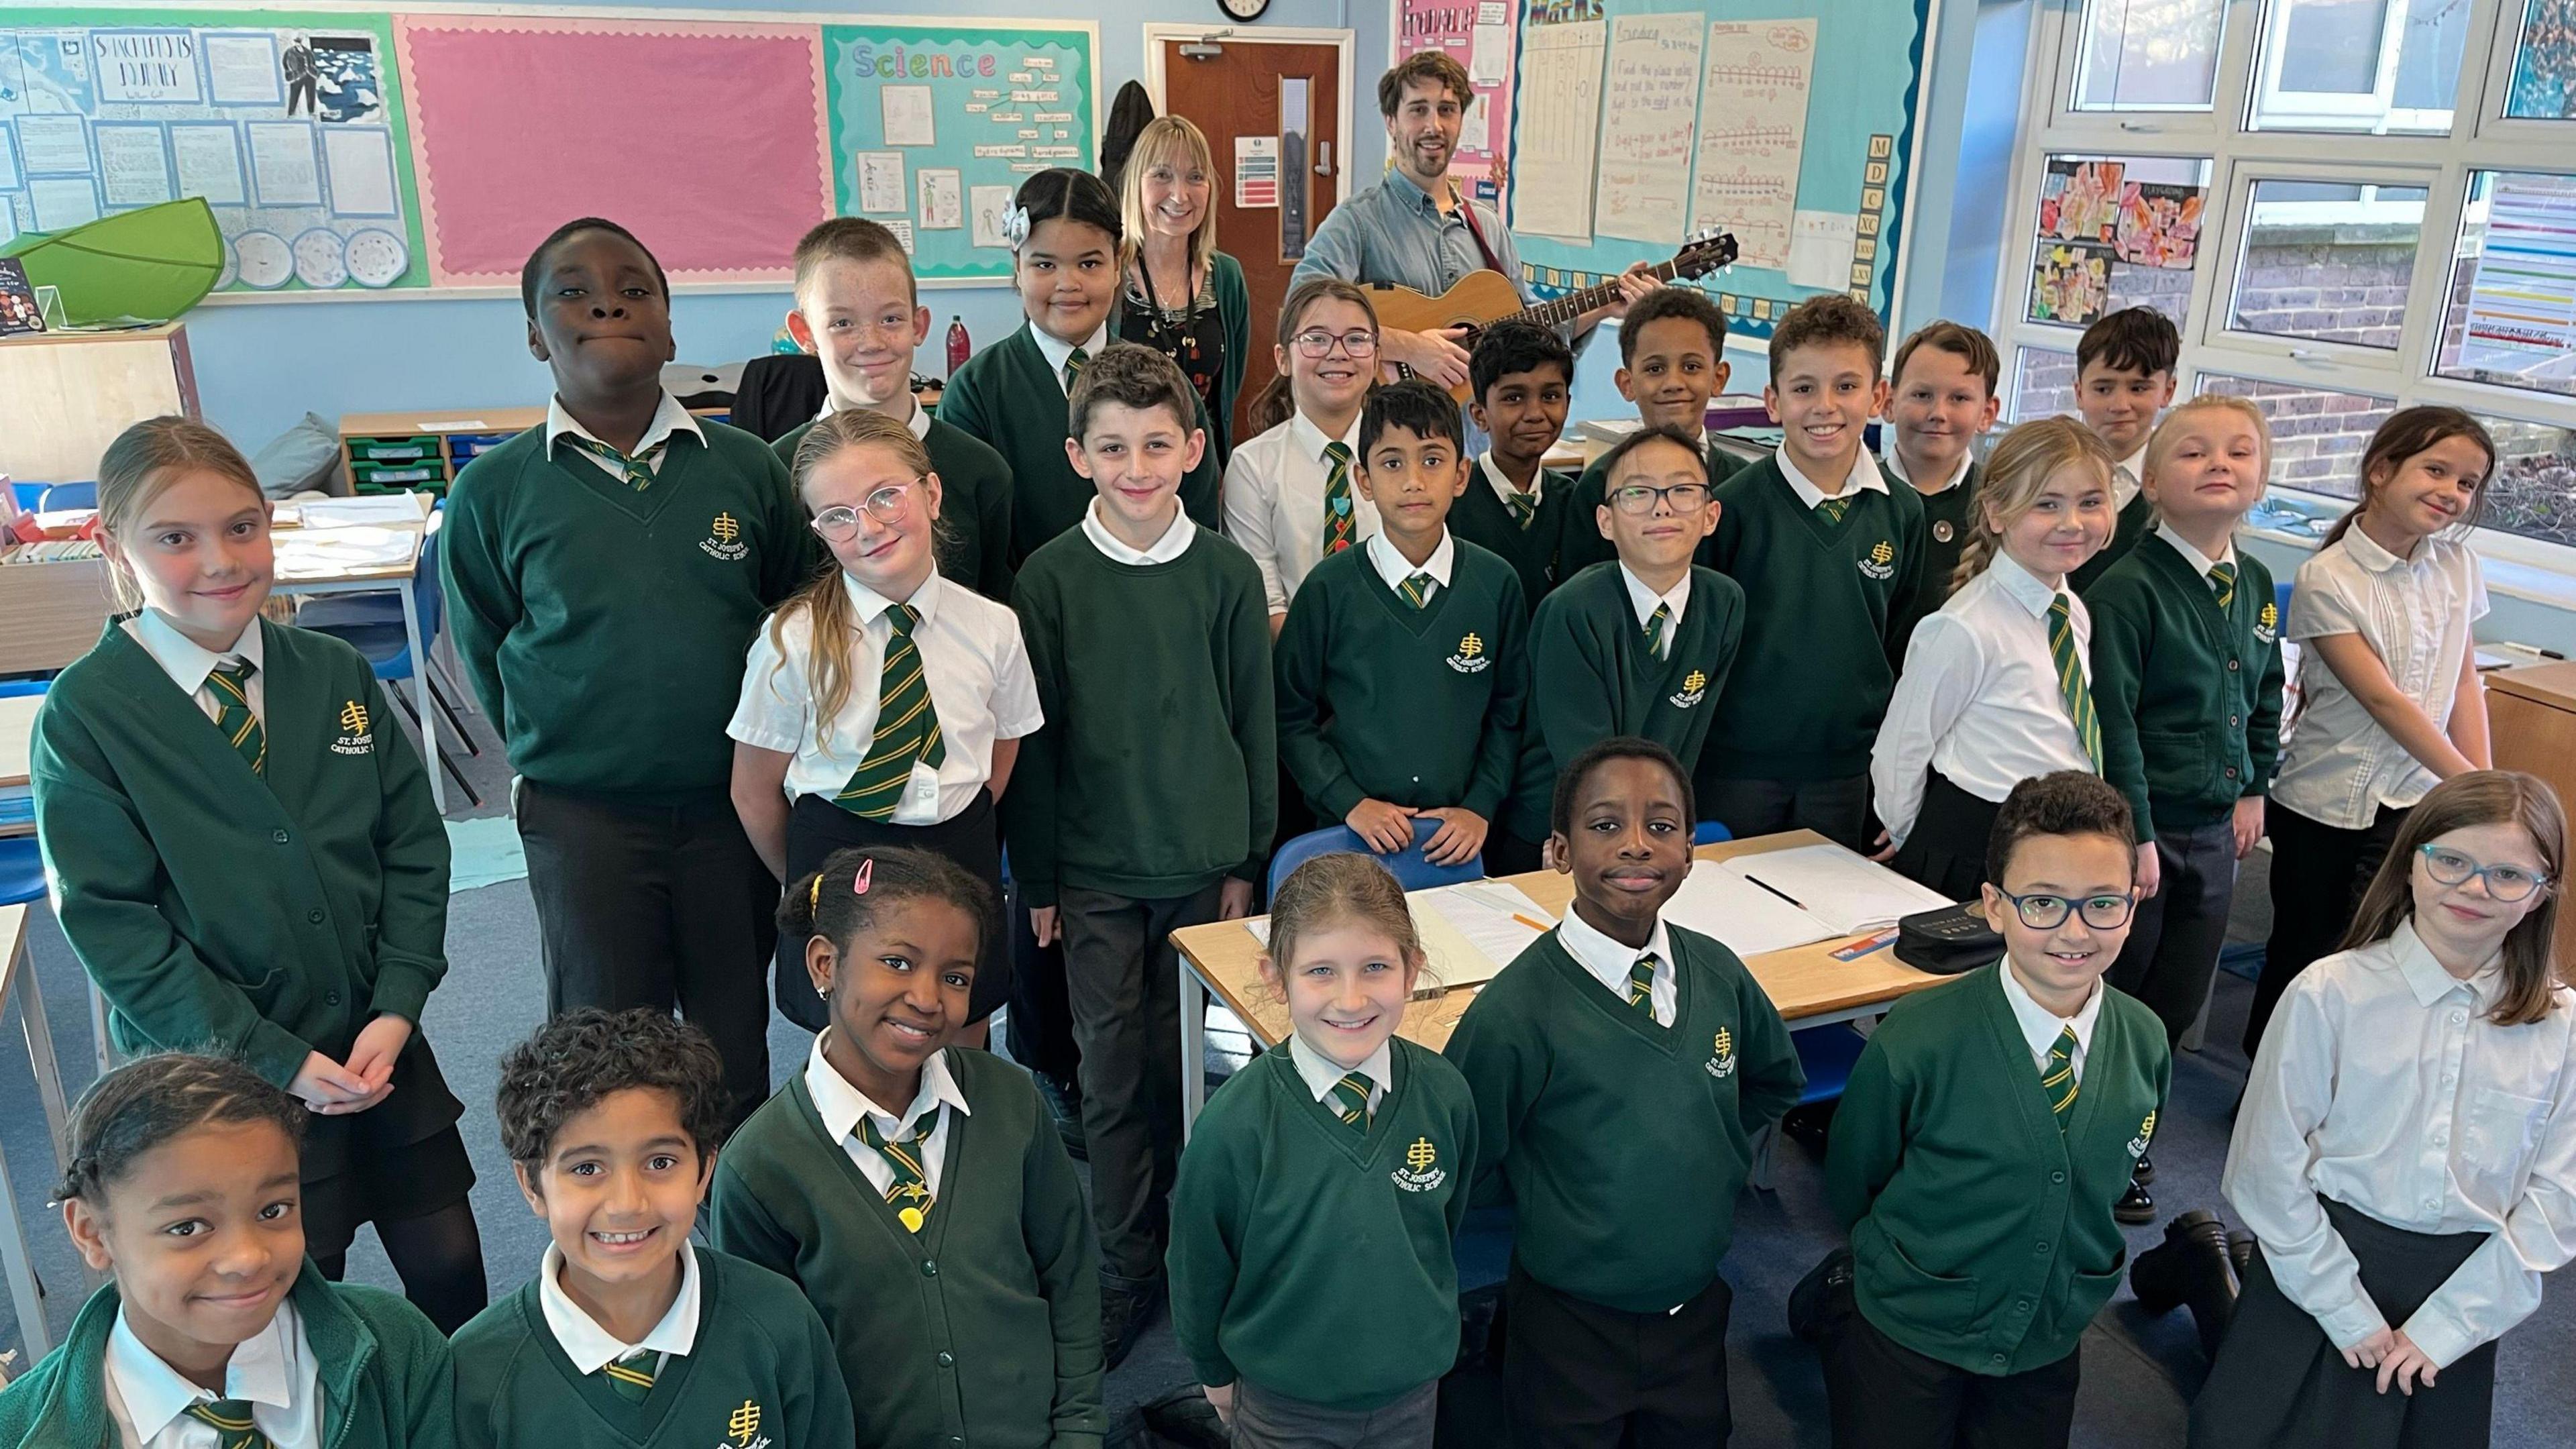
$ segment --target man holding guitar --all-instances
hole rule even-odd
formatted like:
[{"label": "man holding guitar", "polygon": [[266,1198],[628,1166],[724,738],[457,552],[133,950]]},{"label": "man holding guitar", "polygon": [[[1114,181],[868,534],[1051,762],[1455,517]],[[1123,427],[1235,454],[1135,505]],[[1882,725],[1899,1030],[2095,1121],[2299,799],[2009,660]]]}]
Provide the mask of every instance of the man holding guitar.
[{"label": "man holding guitar", "polygon": [[[1315,230],[1291,284],[1322,276],[1368,285],[1398,285],[1436,297],[1478,269],[1500,272],[1527,303],[1537,300],[1521,276],[1515,244],[1494,210],[1468,199],[1447,175],[1473,91],[1463,66],[1435,49],[1408,57],[1381,77],[1377,91],[1395,162],[1389,176],[1338,205]],[[1469,381],[1469,329],[1460,325],[1415,332],[1389,325],[1379,347],[1384,360],[1457,391]],[[1568,337],[1578,339],[1659,284],[1649,264],[1640,262],[1619,276],[1612,301],[1571,318]]]}]

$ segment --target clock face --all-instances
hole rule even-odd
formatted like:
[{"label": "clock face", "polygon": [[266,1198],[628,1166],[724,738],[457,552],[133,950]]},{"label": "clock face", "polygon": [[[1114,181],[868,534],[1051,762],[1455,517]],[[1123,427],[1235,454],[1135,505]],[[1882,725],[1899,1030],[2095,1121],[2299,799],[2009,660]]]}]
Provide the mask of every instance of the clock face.
[{"label": "clock face", "polygon": [[343,285],[348,279],[344,241],[339,234],[326,228],[315,227],[299,235],[293,246],[295,276],[309,288],[330,289]]},{"label": "clock face", "polygon": [[1247,22],[1259,19],[1269,7],[1270,0],[1218,0],[1219,8],[1230,18]]},{"label": "clock face", "polygon": [[245,231],[235,238],[232,247],[239,282],[244,286],[264,290],[281,287],[293,276],[294,263],[293,253],[284,239],[273,232],[262,230]]},{"label": "clock face", "polygon": [[371,288],[387,287],[400,280],[409,267],[407,243],[389,231],[379,228],[368,228],[352,233],[347,240],[345,258],[349,276],[360,285]]}]

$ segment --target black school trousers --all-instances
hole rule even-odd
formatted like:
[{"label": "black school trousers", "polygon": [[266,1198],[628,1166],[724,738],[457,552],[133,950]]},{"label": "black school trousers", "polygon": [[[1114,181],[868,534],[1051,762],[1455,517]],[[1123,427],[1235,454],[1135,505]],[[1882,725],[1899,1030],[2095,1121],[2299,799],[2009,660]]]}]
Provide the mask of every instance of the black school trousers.
[{"label": "black school trousers", "polygon": [[1722,1277],[1673,1310],[1629,1313],[1561,1292],[1529,1277],[1515,1258],[1505,1288],[1506,1316],[1505,1379],[1518,1449],[1708,1449],[1725,1443],[1732,1431],[1725,1342],[1732,1292]]},{"label": "black school trousers", "polygon": [[1694,783],[1698,818],[1720,820],[1736,840],[1802,828],[1814,830],[1828,839],[1865,854],[1873,852],[1869,778],[1866,773],[1830,779],[1799,781],[1707,777],[1703,766],[1702,778]]},{"label": "black school trousers", "polygon": [[2149,1005],[2164,1025],[2170,1049],[2178,1044],[2197,1018],[2206,999],[2225,940],[2238,870],[2232,821],[2226,818],[2187,830],[2157,826],[2156,842],[2160,874],[2158,892],[2137,902],[2128,939],[2109,973],[2110,984]]},{"label": "black school trousers", "polygon": [[2080,1348],[2053,1363],[2007,1375],[1980,1375],[1914,1351],[1888,1337],[1860,1312],[1848,1280],[1835,1288],[1819,1349],[1826,1377],[1834,1449],[2063,1449],[2068,1444],[2080,1378]]},{"label": "black school trousers", "polygon": [[515,789],[515,809],[539,925],[549,1016],[590,1005],[613,1011],[649,1007],[677,1013],[709,1034],[721,1056],[730,1103],[728,1127],[738,1124],[769,1095],[768,988],[780,887],[746,837],[726,790],[719,788],[672,802],[648,803],[550,787],[522,778]]},{"label": "black school trousers", "polygon": [[2370,826],[2352,830],[2325,825],[2273,799],[2267,802],[2266,831],[2273,846],[2270,878],[2274,920],[2241,1044],[2248,1058],[2254,1056],[2274,1008],[2291,981],[2312,962],[2335,952],[2357,911],[2363,892],[2387,855],[2408,809],[2380,806]]}]

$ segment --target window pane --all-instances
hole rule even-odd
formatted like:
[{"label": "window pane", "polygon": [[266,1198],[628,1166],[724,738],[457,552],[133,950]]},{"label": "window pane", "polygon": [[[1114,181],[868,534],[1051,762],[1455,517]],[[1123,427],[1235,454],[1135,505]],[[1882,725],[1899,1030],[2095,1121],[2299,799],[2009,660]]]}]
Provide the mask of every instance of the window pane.
[{"label": "window pane", "polygon": [[2267,9],[2253,125],[2258,129],[2350,130],[2377,133],[2446,133],[2451,127],[2453,103],[2471,16],[2468,0],[2272,0]]},{"label": "window pane", "polygon": [[2206,110],[2211,106],[2226,0],[2086,0],[2083,38],[2074,107],[2079,110],[2159,109]]},{"label": "window pane", "polygon": [[2374,430],[2396,409],[2395,399],[2221,374],[2202,374],[2198,391],[2251,398],[2264,412],[2273,438],[2270,481],[2276,485],[2345,498],[2359,496],[2358,463]]},{"label": "window pane", "polygon": [[2576,545],[2576,433],[2554,426],[2481,416],[2498,447],[2497,468],[2488,485],[2482,526],[2563,544]]},{"label": "window pane", "polygon": [[2229,318],[2234,330],[2393,349],[2398,343],[2427,193],[2425,189],[2260,180],[2255,181]]},{"label": "window pane", "polygon": [[2457,244],[2436,370],[2442,376],[2576,397],[2576,177],[2534,173],[2474,172]]},{"label": "window pane", "polygon": [[2030,321],[2082,327],[2109,311],[2144,305],[2164,312],[2181,325],[2187,310],[2211,164],[2200,158],[2051,155],[2044,168],[2026,316]]},{"label": "window pane", "polygon": [[2512,118],[2543,119],[2576,119],[2576,0],[2525,0],[2524,15],[2505,115]]},{"label": "window pane", "polygon": [[2008,420],[2018,422],[2076,412],[2076,364],[2073,352],[2024,347],[2017,350]]}]

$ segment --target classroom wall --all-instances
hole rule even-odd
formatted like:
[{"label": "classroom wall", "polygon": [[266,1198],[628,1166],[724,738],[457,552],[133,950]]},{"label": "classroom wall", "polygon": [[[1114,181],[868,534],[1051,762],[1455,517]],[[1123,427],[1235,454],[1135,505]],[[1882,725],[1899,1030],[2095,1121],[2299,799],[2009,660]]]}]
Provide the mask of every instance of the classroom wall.
[{"label": "classroom wall", "polygon": [[[213,303],[188,314],[188,334],[205,417],[253,450],[312,411],[332,420],[340,413],[422,408],[468,416],[477,408],[534,403],[548,395],[547,371],[528,354],[522,306],[514,299]],[[1348,145],[1357,183],[1384,165],[1385,135],[1366,92],[1386,60],[1389,7],[1384,0],[1276,0],[1256,30],[1271,27],[1349,28],[1356,32],[1354,66],[1361,83]],[[683,294],[674,300],[674,325],[680,361],[735,362],[767,351],[788,302],[784,288],[769,293]],[[1143,77],[1143,25],[1149,21],[1218,26],[1222,16],[1208,0],[1117,0],[1099,9],[1100,117],[1120,84]],[[686,6],[657,6],[650,0],[624,0],[626,9],[766,10],[848,15],[932,11],[945,18],[1020,18],[1072,9],[1042,0],[941,0],[936,6],[896,3],[803,3],[799,0],[693,0]],[[1007,286],[925,290],[935,321],[919,366],[934,375],[944,371],[943,342],[951,317],[961,315],[978,348],[998,339],[1020,322],[1015,295]]]}]

